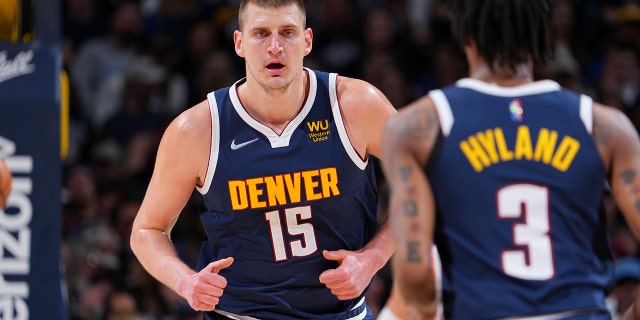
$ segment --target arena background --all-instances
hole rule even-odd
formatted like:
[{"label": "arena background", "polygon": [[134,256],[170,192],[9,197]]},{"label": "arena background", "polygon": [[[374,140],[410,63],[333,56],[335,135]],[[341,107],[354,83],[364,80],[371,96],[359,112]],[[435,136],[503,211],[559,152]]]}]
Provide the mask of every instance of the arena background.
[{"label": "arena background", "polygon": [[61,158],[64,154],[62,139],[62,103],[60,38],[61,34],[61,14],[59,2],[47,0],[3,0],[0,4],[0,158],[4,158],[13,176],[13,185],[6,209],[0,212],[0,246],[2,253],[0,260],[0,319],[67,319],[67,309],[63,300],[63,279],[60,267],[61,211]]}]

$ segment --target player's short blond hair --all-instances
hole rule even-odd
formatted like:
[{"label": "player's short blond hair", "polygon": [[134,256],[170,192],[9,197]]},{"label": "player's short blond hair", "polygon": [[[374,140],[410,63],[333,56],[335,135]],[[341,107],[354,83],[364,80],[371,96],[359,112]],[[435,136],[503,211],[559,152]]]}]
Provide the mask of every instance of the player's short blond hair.
[{"label": "player's short blond hair", "polygon": [[302,15],[303,28],[306,27],[306,10],[304,0],[240,0],[238,20],[239,26],[239,30],[243,31],[243,14],[245,10],[247,5],[252,4],[265,8],[278,8],[294,4],[298,6]]}]

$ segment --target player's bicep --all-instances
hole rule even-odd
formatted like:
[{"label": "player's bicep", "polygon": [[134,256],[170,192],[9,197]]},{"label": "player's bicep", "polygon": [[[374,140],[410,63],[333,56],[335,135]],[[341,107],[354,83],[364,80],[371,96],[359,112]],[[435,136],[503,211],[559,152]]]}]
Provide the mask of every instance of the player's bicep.
[{"label": "player's bicep", "polygon": [[[148,229],[158,229],[168,233],[175,223],[181,211],[192,194],[201,176],[206,174],[206,163],[208,163],[209,146],[202,141],[210,141],[202,134],[193,132],[194,128],[184,123],[185,119],[179,117],[168,127],[161,141],[157,154],[153,173],[134,227]],[[210,130],[205,130],[206,134],[209,134]]]},{"label": "player's bicep", "polygon": [[390,206],[390,216],[392,230],[396,244],[397,255],[407,263],[428,265],[434,217],[434,204],[432,192],[423,168],[426,161],[425,155],[433,145],[434,134],[433,111],[417,104],[401,112],[389,120],[386,127],[384,140],[382,145],[383,165],[384,170],[391,187]]},{"label": "player's bicep", "polygon": [[597,127],[595,129],[603,130],[603,127],[608,127],[610,134],[609,142],[610,144],[610,150],[608,154],[608,160],[605,155],[605,163],[609,160],[609,173],[612,192],[618,206],[637,238],[640,239],[640,141],[637,131],[626,115],[618,110],[607,108],[599,108],[596,115],[601,117],[594,123]]}]

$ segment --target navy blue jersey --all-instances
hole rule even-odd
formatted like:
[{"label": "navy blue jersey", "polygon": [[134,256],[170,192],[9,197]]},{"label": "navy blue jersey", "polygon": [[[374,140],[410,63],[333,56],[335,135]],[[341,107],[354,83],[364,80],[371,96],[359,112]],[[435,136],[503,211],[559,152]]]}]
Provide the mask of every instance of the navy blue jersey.
[{"label": "navy blue jersey", "polygon": [[576,310],[606,313],[605,292],[611,281],[612,263],[608,243],[605,218],[599,208],[605,186],[606,172],[590,133],[592,129],[592,99],[563,89],[554,81],[542,81],[511,88],[504,88],[471,79],[462,79],[452,86],[431,92],[430,96],[436,105],[442,129],[442,138],[437,145],[426,171],[433,189],[437,205],[435,240],[441,257],[444,317],[454,319],[491,319],[513,316],[525,316]]},{"label": "navy blue jersey", "polygon": [[[376,185],[372,161],[362,160],[349,142],[342,120],[336,94],[336,75],[307,69],[310,82],[309,95],[299,114],[289,123],[281,135],[249,116],[238,99],[236,88],[242,80],[230,87],[215,91],[208,95],[212,118],[212,149],[205,185],[197,190],[202,194],[206,210],[200,215],[208,240],[203,245],[198,269],[202,268],[212,261],[232,256],[236,262],[219,273],[229,281],[217,308],[226,312],[264,319],[347,319],[354,313],[353,308],[362,300],[340,301],[318,279],[323,271],[339,266],[335,262],[326,260],[322,255],[323,250],[358,250],[370,241],[378,230]],[[357,314],[363,310],[364,305],[357,307]]]}]

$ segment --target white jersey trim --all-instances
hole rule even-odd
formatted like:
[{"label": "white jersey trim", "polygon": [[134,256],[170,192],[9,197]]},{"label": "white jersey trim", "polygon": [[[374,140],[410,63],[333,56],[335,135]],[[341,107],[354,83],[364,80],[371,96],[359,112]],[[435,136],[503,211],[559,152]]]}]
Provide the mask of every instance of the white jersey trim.
[{"label": "white jersey trim", "polygon": [[346,131],[340,110],[340,106],[337,97],[337,88],[336,84],[337,78],[337,74],[332,72],[329,76],[329,90],[330,102],[332,111],[338,132],[341,141],[345,150],[355,165],[363,171],[366,167],[369,159],[363,161],[351,143],[349,139],[348,135]]},{"label": "white jersey trim", "polygon": [[591,134],[593,130],[593,103],[592,98],[585,95],[581,95],[580,100],[580,116],[588,132]]},{"label": "white jersey trim", "polygon": [[511,87],[505,87],[499,86],[494,83],[488,83],[480,80],[469,78],[465,78],[457,81],[456,84],[458,87],[467,88],[487,94],[496,96],[509,97],[514,97],[531,95],[544,93],[561,90],[561,86],[557,82],[550,80],[545,80],[528,83],[519,86]]},{"label": "white jersey trim", "polygon": [[285,128],[283,132],[279,135],[272,130],[272,129],[256,120],[248,114],[240,101],[237,92],[237,85],[245,79],[243,79],[238,81],[230,87],[229,94],[231,100],[234,108],[240,117],[250,126],[261,133],[270,141],[272,148],[277,148],[289,146],[290,139],[295,130],[298,126],[305,118],[310,111],[315,100],[317,89],[317,81],[315,73],[311,70],[307,68],[303,68],[309,73],[309,93],[305,104],[302,109]]},{"label": "white jersey trim", "polygon": [[433,90],[428,94],[434,103],[438,114],[441,129],[444,136],[447,137],[449,134],[454,123],[454,118],[451,109],[450,105],[443,92],[439,89]]},{"label": "white jersey trim", "polygon": [[202,194],[206,194],[208,191],[216,169],[219,152],[220,140],[220,124],[217,103],[214,92],[210,92],[207,96],[211,117],[211,146],[207,171],[203,187],[197,187],[196,185],[196,190]]}]

